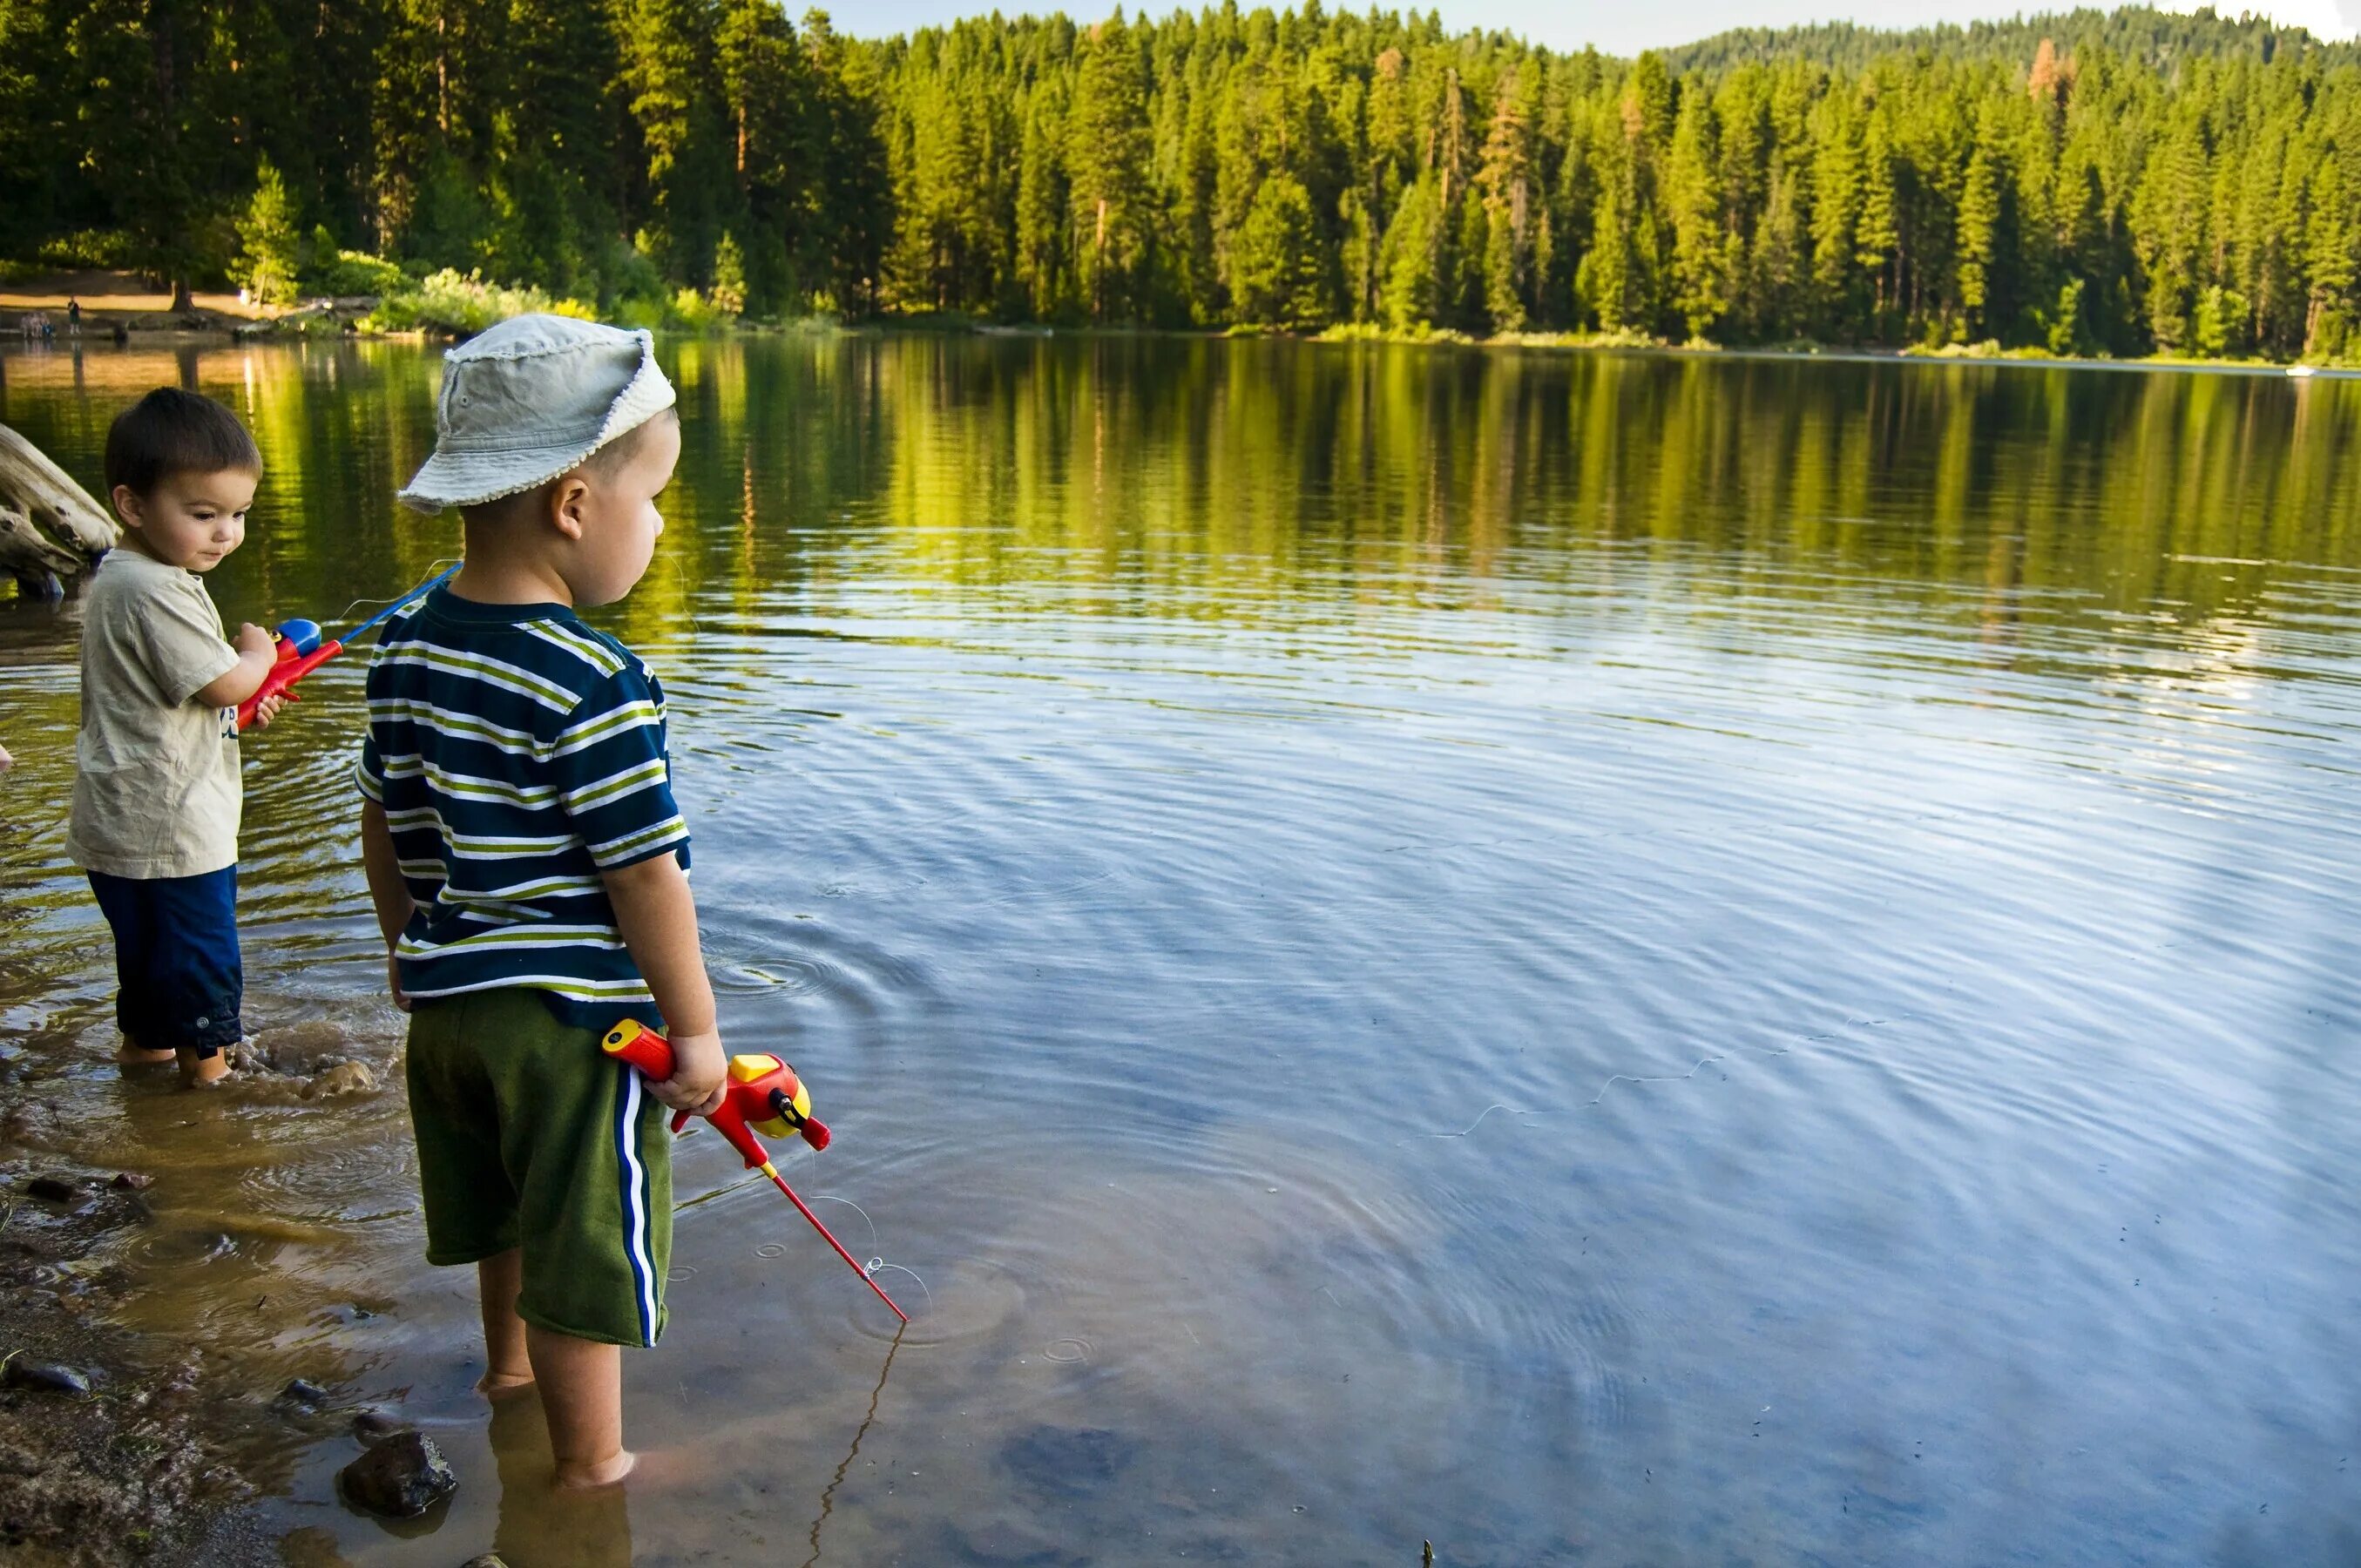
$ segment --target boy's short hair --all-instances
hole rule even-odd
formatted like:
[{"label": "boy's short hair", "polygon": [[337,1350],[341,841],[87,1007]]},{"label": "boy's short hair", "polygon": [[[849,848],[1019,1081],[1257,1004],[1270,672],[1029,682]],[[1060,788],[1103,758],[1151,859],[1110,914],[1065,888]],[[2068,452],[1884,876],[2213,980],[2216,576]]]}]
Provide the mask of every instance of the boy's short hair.
[{"label": "boy's short hair", "polygon": [[[629,462],[651,431],[668,419],[677,423],[677,408],[667,406],[597,449],[575,466],[604,477]],[[566,476],[562,473],[533,488],[477,505],[464,506],[459,509],[464,522],[494,522],[533,504]]]},{"label": "boy's short hair", "polygon": [[249,432],[230,409],[211,399],[173,388],[157,388],[117,416],[110,426],[104,448],[104,473],[108,493],[121,486],[145,497],[164,479],[177,473],[262,472],[262,457]]}]

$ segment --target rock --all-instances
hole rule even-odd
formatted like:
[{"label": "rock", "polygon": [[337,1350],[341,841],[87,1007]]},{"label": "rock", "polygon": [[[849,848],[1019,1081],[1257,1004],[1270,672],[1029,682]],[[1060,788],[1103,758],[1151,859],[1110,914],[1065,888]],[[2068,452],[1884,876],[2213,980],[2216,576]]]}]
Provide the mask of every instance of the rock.
[{"label": "rock", "polygon": [[126,1171],[117,1173],[108,1185],[118,1190],[135,1191],[143,1190],[152,1185],[153,1177],[145,1173]]},{"label": "rock", "polygon": [[18,1357],[9,1360],[4,1373],[0,1373],[0,1387],[31,1391],[62,1393],[82,1398],[90,1397],[93,1391],[91,1380],[87,1373],[59,1364],[42,1362]]},{"label": "rock", "polygon": [[305,1088],[303,1093],[305,1098],[341,1095],[368,1091],[376,1088],[375,1077],[365,1065],[357,1061],[341,1060],[324,1067]]},{"label": "rock", "polygon": [[510,1568],[504,1559],[495,1552],[488,1552],[469,1560],[461,1568]]},{"label": "rock", "polygon": [[374,1409],[366,1409],[355,1413],[352,1425],[354,1435],[366,1446],[371,1446],[413,1430],[409,1423],[388,1412]]},{"label": "rock", "polygon": [[44,1175],[32,1179],[27,1185],[27,1190],[33,1197],[59,1202],[72,1202],[87,1195],[83,1183],[76,1179],[56,1175]]},{"label": "rock", "polygon": [[328,1401],[331,1396],[327,1389],[305,1378],[298,1377],[291,1380],[281,1391],[277,1400],[281,1405],[314,1410]]},{"label": "rock", "polygon": [[457,1479],[433,1440],[414,1431],[392,1436],[373,1446],[338,1473],[344,1497],[357,1508],[387,1517],[410,1518],[422,1514],[456,1488]]}]

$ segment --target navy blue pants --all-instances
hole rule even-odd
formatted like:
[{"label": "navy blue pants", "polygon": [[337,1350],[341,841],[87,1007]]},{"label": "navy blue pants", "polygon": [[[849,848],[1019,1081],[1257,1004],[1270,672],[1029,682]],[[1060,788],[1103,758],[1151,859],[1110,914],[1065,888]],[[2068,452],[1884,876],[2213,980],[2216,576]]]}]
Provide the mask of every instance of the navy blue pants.
[{"label": "navy blue pants", "polygon": [[117,1022],[122,1032],[141,1047],[192,1051],[201,1058],[241,1039],[242,964],[236,922],[236,868],[232,866],[212,873],[182,878],[129,879],[92,872],[87,875],[115,941],[118,981]]}]

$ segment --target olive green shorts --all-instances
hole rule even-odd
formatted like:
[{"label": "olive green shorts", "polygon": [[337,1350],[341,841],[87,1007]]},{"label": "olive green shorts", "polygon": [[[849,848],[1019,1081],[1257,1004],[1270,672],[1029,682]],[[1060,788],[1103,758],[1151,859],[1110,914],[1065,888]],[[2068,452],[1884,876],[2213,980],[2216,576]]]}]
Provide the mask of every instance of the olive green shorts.
[{"label": "olive green shorts", "polygon": [[431,1265],[467,1265],[521,1247],[522,1284],[517,1310],[527,1322],[580,1339],[633,1346],[653,1345],[664,1323],[664,1292],[672,1231],[671,1171],[664,1111],[633,1069],[603,1055],[598,1033],[562,1023],[531,989],[500,989],[416,1003],[409,1026],[406,1075],[419,1162]]}]

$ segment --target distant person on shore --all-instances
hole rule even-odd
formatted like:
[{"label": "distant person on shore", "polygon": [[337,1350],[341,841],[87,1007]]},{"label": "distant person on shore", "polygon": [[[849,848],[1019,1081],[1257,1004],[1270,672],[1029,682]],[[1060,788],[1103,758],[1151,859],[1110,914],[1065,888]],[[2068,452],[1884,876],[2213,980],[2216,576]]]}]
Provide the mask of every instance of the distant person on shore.
[{"label": "distant person on shore", "polygon": [[[105,555],[91,581],[81,638],[82,709],[68,840],[69,857],[85,871],[116,943],[118,1059],[127,1065],[178,1065],[184,1086],[215,1085],[230,1073],[232,1049],[242,1042],[242,961],[236,924],[237,838],[242,805],[236,707],[258,691],[276,655],[268,631],[247,623],[232,644],[201,578],[240,545],[262,465],[252,437],[227,407],[184,390],[159,388],[114,420],[103,459],[109,496],[124,528],[121,546]],[[267,724],[280,704],[271,698],[257,713]]]},{"label": "distant person on shore", "polygon": [[[651,336],[551,315],[524,315],[497,325],[445,356],[434,450],[400,499],[428,514],[456,506],[465,520],[465,567],[387,625],[366,682],[371,719],[357,771],[363,856],[398,1005],[411,1012],[406,1072],[432,1265],[477,1266],[488,1365],[478,1388],[493,1398],[537,1381],[561,1488],[617,1483],[635,1463],[622,1444],[621,1346],[653,1346],[663,1327],[673,1207],[664,1105],[701,1113],[720,1102],[724,1058],[686,872],[689,834],[671,793],[664,694],[641,659],[575,613],[621,599],[644,574],[663,523],[655,506],[681,450],[673,388],[655,364]],[[600,1050],[604,1032],[631,1017],[670,1033],[677,1067],[669,1081],[649,1082]]]},{"label": "distant person on shore", "polygon": [[82,309],[76,297],[70,294],[67,302],[66,308],[68,316],[70,336],[81,336]]}]

